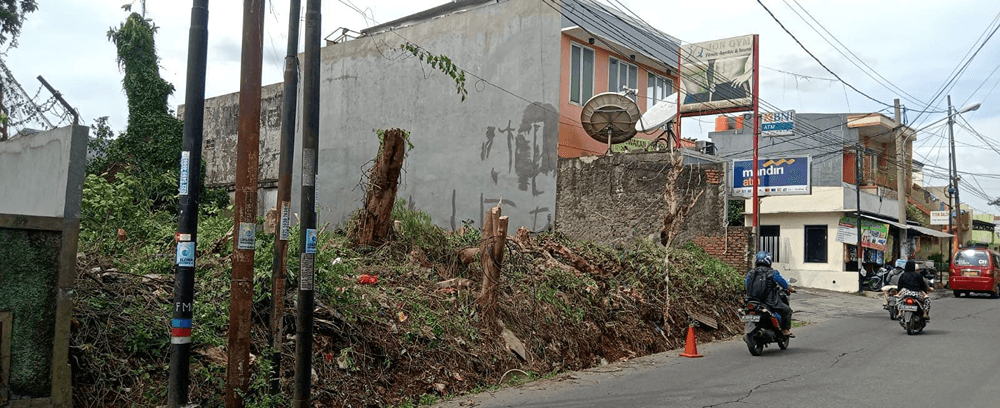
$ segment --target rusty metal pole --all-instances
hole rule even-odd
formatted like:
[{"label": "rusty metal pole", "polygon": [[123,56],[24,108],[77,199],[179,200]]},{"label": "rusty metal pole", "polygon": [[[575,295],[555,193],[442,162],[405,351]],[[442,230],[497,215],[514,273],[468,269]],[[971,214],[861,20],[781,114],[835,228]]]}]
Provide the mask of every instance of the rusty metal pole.
[{"label": "rusty metal pole", "polygon": [[225,392],[226,406],[232,408],[244,406],[243,396],[249,389],[249,354],[251,340],[254,263],[257,209],[262,63],[264,0],[244,0],[244,7],[237,154],[236,185],[234,211],[234,230],[236,234],[232,259],[231,295],[228,346],[227,380]]},{"label": "rusty metal pole", "polygon": [[303,67],[303,109],[301,194],[300,201],[302,217],[300,227],[300,263],[298,301],[296,321],[296,358],[292,407],[297,408],[311,408],[311,386],[314,294],[313,290],[314,264],[317,247],[316,213],[315,209],[316,173],[318,161],[318,149],[320,100],[319,96],[320,76],[321,0],[307,0],[305,36],[305,53]]},{"label": "rusty metal pole", "polygon": [[280,390],[280,376],[286,272],[287,250],[291,220],[291,180],[293,169],[293,156],[295,140],[295,129],[298,77],[298,60],[297,56],[298,44],[299,20],[301,7],[300,0],[290,0],[288,40],[284,74],[282,117],[281,115],[282,135],[280,145],[278,190],[277,194],[279,221],[272,267],[272,286],[270,319],[271,371],[270,394],[277,395]]},{"label": "rusty metal pole", "polygon": [[185,99],[186,110],[184,115],[182,147],[180,162],[178,201],[179,213],[178,230],[176,236],[176,268],[171,327],[171,341],[167,407],[175,408],[188,404],[191,341],[198,213],[201,182],[202,144],[203,139],[205,79],[207,60],[207,42],[208,0],[194,0],[191,13]]},{"label": "rusty metal pole", "polygon": [[4,95],[2,86],[0,88],[0,113],[4,114],[3,122],[0,126],[0,141],[6,141],[8,138],[8,133],[9,111],[3,103],[3,97]]}]

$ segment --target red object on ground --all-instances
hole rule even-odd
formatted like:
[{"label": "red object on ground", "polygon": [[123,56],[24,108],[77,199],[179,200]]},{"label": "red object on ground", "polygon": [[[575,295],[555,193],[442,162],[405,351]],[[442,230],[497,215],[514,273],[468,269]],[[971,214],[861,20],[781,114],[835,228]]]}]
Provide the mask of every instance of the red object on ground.
[{"label": "red object on ground", "polygon": [[375,284],[378,282],[378,278],[376,276],[368,275],[369,274],[364,274],[360,276],[359,281],[360,284]]},{"label": "red object on ground", "polygon": [[703,357],[703,355],[699,354],[697,350],[695,330],[694,327],[689,326],[687,334],[684,353],[681,353],[680,356],[685,357],[694,358]]}]

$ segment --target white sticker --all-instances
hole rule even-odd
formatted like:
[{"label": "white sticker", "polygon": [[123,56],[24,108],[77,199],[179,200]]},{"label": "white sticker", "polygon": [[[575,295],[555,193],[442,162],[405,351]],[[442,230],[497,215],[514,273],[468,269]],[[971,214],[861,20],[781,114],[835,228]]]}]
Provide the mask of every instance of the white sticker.
[{"label": "white sticker", "polygon": [[300,256],[300,264],[299,289],[303,291],[312,291],[314,288],[314,254],[306,253],[302,253]]},{"label": "white sticker", "polygon": [[190,160],[190,152],[186,151],[182,151],[180,163],[179,188],[179,195],[188,195],[189,193]]},{"label": "white sticker", "polygon": [[314,254],[316,253],[317,243],[317,229],[307,229],[305,233],[305,253]]},{"label": "white sticker", "polygon": [[283,241],[288,241],[290,233],[290,202],[284,201],[281,205],[280,231],[279,235],[279,239]]},{"label": "white sticker", "polygon": [[194,267],[195,255],[195,243],[190,241],[186,242],[180,242],[177,244],[176,255],[176,265],[183,267]]},{"label": "white sticker", "polygon": [[302,149],[302,177],[301,186],[308,187],[315,186],[316,166],[316,149]]},{"label": "white sticker", "polygon": [[256,223],[248,223],[240,222],[237,249],[244,250],[253,250],[255,247],[255,235]]}]

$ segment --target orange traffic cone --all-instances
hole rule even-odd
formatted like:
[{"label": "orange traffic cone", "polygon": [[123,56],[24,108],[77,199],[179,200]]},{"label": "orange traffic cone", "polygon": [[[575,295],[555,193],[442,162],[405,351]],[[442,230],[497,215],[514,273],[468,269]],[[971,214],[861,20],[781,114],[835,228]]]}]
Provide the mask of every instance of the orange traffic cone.
[{"label": "orange traffic cone", "polygon": [[703,357],[703,355],[699,354],[697,350],[695,329],[691,326],[689,326],[686,338],[685,349],[684,353],[681,353],[680,356],[685,357],[694,358]]}]

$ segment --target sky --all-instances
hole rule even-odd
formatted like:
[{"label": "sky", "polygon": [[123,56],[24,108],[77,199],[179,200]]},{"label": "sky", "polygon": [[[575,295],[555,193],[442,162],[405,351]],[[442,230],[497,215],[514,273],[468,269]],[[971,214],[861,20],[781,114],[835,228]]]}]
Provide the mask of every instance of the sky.
[{"label": "sky", "polygon": [[[943,95],[931,103],[932,98],[1000,20],[1000,3],[995,0],[956,0],[947,2],[924,0],[837,1],[815,0],[763,0],[763,4],[830,72],[809,56],[755,0],[706,0],[685,2],[654,0],[599,0],[632,12],[654,27],[687,43],[757,33],[761,39],[761,98],[768,106],[805,113],[859,113],[880,111],[900,97],[908,125],[919,130],[915,146],[915,158],[927,164],[925,185],[943,185],[947,181],[932,174],[947,169],[947,128],[942,120],[947,106]],[[48,99],[36,77],[41,75],[79,111],[84,124],[92,124],[97,117],[108,116],[113,130],[124,131],[127,121],[127,101],[121,87],[122,74],[115,61],[115,49],[105,36],[109,28],[120,24],[128,15],[121,7],[132,2],[121,0],[39,0],[39,10],[27,16],[17,47],[9,50],[3,59],[29,95]],[[975,189],[963,189],[959,196],[980,212],[1000,213],[1000,207],[989,206],[987,199],[1000,197],[1000,173],[994,165],[1000,156],[1000,34],[987,41],[948,92],[956,109],[978,101],[982,108],[961,115],[989,144],[958,124],[954,128],[958,169]],[[209,0],[209,42],[206,97],[238,92],[241,48],[242,0]],[[145,14],[158,27],[156,42],[161,62],[161,75],[178,89],[168,101],[172,109],[183,101],[191,0],[147,0]],[[325,37],[345,27],[356,31],[443,4],[447,0],[327,0],[322,2],[322,32]],[[263,84],[281,82],[287,35],[289,0],[266,0]],[[714,126],[714,117],[684,119],[683,136],[702,140]],[[140,0],[135,1],[132,10],[141,12]]]}]

